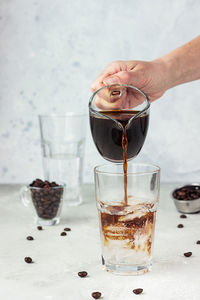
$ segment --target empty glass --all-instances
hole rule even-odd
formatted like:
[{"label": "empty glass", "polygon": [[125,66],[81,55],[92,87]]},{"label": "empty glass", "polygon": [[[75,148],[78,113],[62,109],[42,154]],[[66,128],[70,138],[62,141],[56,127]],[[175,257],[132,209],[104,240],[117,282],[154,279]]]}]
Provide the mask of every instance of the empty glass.
[{"label": "empty glass", "polygon": [[68,113],[64,115],[39,115],[41,139],[43,154],[43,162],[45,179],[52,181],[56,181],[63,182],[66,187],[65,199],[67,204],[71,206],[79,205],[82,201],[81,193],[83,166],[83,162],[86,127],[86,116],[83,114]]}]

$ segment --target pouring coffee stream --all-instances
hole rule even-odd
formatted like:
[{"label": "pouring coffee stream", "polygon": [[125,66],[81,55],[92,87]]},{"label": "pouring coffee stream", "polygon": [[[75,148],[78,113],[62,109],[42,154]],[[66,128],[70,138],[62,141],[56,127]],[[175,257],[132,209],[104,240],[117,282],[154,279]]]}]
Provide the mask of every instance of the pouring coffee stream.
[{"label": "pouring coffee stream", "polygon": [[[127,162],[137,156],[143,146],[147,133],[149,121],[149,112],[150,102],[147,96],[141,91],[135,87],[129,85],[125,85],[113,85],[104,87],[94,93],[91,98],[89,103],[90,121],[90,125],[93,139],[99,153],[107,160],[114,162],[123,163],[124,185],[124,202],[126,206],[128,200],[127,183]],[[129,107],[124,109],[126,107],[128,102]]]},{"label": "pouring coffee stream", "polygon": [[126,128],[127,127],[123,128],[122,141],[123,157],[123,164],[124,180],[124,200],[126,206],[128,201],[127,196],[127,152],[128,142],[126,132]]}]

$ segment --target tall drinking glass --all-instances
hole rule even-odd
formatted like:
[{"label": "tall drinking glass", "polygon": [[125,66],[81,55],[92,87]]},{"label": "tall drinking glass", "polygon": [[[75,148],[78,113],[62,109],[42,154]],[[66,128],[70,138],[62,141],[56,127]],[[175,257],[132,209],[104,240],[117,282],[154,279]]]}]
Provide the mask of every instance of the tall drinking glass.
[{"label": "tall drinking glass", "polygon": [[63,182],[66,187],[65,200],[68,205],[73,206],[79,205],[82,201],[81,192],[82,179],[85,136],[85,128],[86,116],[82,114],[69,113],[64,115],[40,115],[39,118],[41,139],[41,143],[43,152],[43,161],[45,180]]},{"label": "tall drinking glass", "polygon": [[124,201],[124,181],[123,164],[109,164],[96,167],[94,171],[95,175],[95,186],[97,207],[99,215],[100,231],[102,247],[102,262],[105,266],[106,270],[121,274],[139,274],[147,272],[151,269],[152,261],[152,253],[157,206],[159,198],[160,176],[160,170],[157,166],[146,164],[129,164],[127,175],[127,191],[128,199],[126,203]]}]

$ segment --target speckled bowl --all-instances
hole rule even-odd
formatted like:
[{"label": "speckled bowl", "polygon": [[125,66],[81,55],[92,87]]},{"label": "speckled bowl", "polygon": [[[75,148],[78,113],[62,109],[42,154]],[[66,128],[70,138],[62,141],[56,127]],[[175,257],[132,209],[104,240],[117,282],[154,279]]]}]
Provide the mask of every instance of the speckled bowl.
[{"label": "speckled bowl", "polygon": [[193,183],[189,184],[186,184],[182,186],[180,186],[173,190],[171,194],[173,200],[176,207],[179,212],[184,213],[195,213],[200,212],[200,198],[199,198],[192,200],[179,200],[173,197],[173,193],[178,189],[182,188],[186,186],[200,186],[200,184],[198,183]]}]

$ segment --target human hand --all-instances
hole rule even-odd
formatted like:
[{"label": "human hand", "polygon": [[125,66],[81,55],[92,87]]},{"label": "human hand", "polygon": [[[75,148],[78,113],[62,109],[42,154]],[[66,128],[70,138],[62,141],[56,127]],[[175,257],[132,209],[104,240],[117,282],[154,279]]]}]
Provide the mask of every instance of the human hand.
[{"label": "human hand", "polygon": [[[92,85],[92,91],[94,92],[99,89],[106,85],[121,84],[127,84],[132,85],[143,91],[149,98],[151,102],[161,97],[168,88],[167,72],[165,64],[162,59],[158,59],[150,62],[140,61],[116,61],[109,64],[97,78]],[[109,97],[98,97],[96,103],[98,107],[107,109],[126,108],[130,108],[136,106],[144,101],[144,97],[138,95],[130,95],[127,97],[122,99],[116,98],[116,100],[111,102]]]}]

